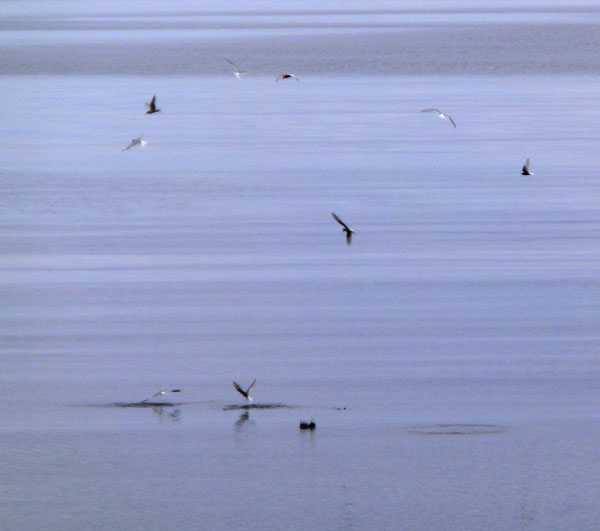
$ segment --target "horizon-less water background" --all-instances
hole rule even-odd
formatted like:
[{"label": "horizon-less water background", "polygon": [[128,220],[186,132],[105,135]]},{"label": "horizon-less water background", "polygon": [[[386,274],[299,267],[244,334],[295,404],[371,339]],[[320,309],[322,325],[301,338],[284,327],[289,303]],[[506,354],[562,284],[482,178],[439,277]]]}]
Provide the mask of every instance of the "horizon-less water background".
[{"label": "horizon-less water background", "polygon": [[[600,8],[592,2],[453,2],[309,3],[177,3],[148,2],[5,1],[0,7],[0,369],[2,408],[0,415],[0,530],[119,529],[597,529],[600,449],[599,397],[600,237],[599,130]],[[114,404],[138,402],[160,389],[182,388],[173,407],[123,408]],[[256,376],[255,402],[288,406],[276,409],[223,410],[244,403],[230,381],[248,385]],[[350,248],[330,213],[335,212],[357,232]],[[436,106],[453,116],[458,127],[419,110]],[[224,56],[253,73],[237,82]],[[162,113],[146,116],[144,104],[155,94]],[[298,422],[313,417],[318,425],[314,433],[299,432]],[[301,81],[273,82],[281,71],[293,71]],[[148,144],[121,152],[139,134]],[[519,175],[525,159],[530,158],[533,177]]]}]

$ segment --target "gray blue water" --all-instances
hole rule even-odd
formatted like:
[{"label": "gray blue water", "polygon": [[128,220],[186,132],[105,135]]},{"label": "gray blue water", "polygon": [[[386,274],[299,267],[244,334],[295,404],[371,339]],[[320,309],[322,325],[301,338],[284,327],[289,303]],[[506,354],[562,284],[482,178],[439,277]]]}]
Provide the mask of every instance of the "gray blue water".
[{"label": "gray blue water", "polygon": [[[600,300],[599,59],[600,9],[593,3],[491,2],[484,8],[470,1],[376,5],[357,1],[323,10],[321,4],[254,4],[178,4],[97,2],[6,2],[0,8],[0,394],[0,530],[158,529],[228,529],[595,530],[600,524],[597,494],[600,490]],[[245,403],[230,382],[248,385],[255,376],[254,403],[286,405],[279,408],[231,409]],[[162,400],[174,405],[128,408],[162,388],[183,390]],[[330,212],[335,212],[357,232],[350,247]],[[228,57],[253,74],[238,82],[223,58]],[[436,106],[452,116],[458,127],[419,110]],[[143,104],[155,94],[161,113],[147,116]],[[277,73],[290,70],[301,79],[274,83]],[[315,418],[316,431],[299,431],[299,420]],[[528,157],[534,176],[522,177],[519,170]],[[120,151],[141,134],[148,144]]]}]

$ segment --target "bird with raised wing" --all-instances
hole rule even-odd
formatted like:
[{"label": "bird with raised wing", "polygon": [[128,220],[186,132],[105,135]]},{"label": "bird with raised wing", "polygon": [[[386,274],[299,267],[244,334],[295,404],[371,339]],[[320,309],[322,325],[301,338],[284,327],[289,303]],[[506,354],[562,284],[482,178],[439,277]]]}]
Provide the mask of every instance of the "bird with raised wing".
[{"label": "bird with raised wing", "polygon": [[154,394],[149,398],[142,401],[144,403],[149,401],[150,399],[158,397],[162,397],[167,394],[172,393],[178,393],[182,391],[179,389],[174,389],[172,390],[161,390]]},{"label": "bird with raised wing", "polygon": [[132,139],[129,145],[121,151],[125,151],[128,150],[137,145],[144,145],[147,143],[142,139],[142,135],[140,137]]},{"label": "bird with raised wing", "polygon": [[233,385],[237,391],[245,397],[249,402],[253,402],[253,399],[249,394],[250,391],[255,384],[256,382],[256,377],[253,381],[245,391],[237,382],[233,381]]},{"label": "bird with raised wing", "polygon": [[346,233],[346,239],[347,245],[350,245],[352,240],[352,236],[355,232],[346,225],[334,212],[331,213],[334,219],[341,225],[343,226],[342,231]]},{"label": "bird with raised wing", "polygon": [[451,116],[440,111],[439,109],[435,108],[428,108],[430,109],[425,109],[420,112],[433,112],[437,113],[438,117],[442,119],[447,119],[456,129],[456,125],[454,121]]},{"label": "bird with raised wing", "polygon": [[293,74],[291,73],[280,73],[275,80],[275,82],[279,82],[277,81],[282,80],[293,78],[297,81],[299,81],[299,78]]},{"label": "bird with raised wing", "polygon": [[521,174],[526,176],[533,175],[533,174],[534,173],[530,172],[529,167],[530,160],[529,157],[526,161],[526,162],[522,169],[522,173]]},{"label": "bird with raised wing", "polygon": [[151,114],[156,112],[160,112],[160,108],[156,108],[156,96],[154,95],[150,103],[145,103],[146,106],[148,110],[147,110],[146,114]]},{"label": "bird with raised wing", "polygon": [[239,69],[236,64],[231,61],[231,60],[227,58],[223,58],[234,68],[233,75],[240,81],[242,77],[249,74],[249,73],[250,72]]}]

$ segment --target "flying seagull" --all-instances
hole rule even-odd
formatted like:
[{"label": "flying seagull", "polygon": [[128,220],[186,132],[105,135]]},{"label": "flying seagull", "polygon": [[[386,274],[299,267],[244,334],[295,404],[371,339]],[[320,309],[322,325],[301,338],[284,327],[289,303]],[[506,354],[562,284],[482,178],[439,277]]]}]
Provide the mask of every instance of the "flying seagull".
[{"label": "flying seagull", "polygon": [[161,390],[154,394],[148,399],[146,399],[142,401],[143,403],[148,402],[151,398],[160,397],[161,397],[169,393],[178,393],[182,391],[179,389],[175,389],[173,390]]},{"label": "flying seagull", "polygon": [[145,145],[146,142],[143,140],[141,135],[140,137],[132,139],[129,145],[121,151],[129,150],[131,148],[139,144],[141,145]]},{"label": "flying seagull", "polygon": [[356,231],[354,231],[347,226],[334,212],[331,213],[333,217],[343,228],[342,230],[346,233],[346,239],[347,245],[350,245],[352,240],[352,234]]},{"label": "flying seagull", "polygon": [[437,113],[439,118],[449,120],[456,129],[456,125],[452,118],[448,115],[442,112],[436,108],[428,108],[430,109],[425,109],[420,112],[433,112]]},{"label": "flying seagull", "polygon": [[226,58],[225,59],[229,64],[233,66],[234,70],[233,75],[239,80],[241,80],[242,76],[249,74],[249,72],[242,70],[239,69],[236,64],[231,61],[230,59]]},{"label": "flying seagull", "polygon": [[293,78],[297,81],[299,81],[299,77],[298,79],[294,74],[290,73],[280,73],[275,80],[275,82],[278,82],[279,80]]},{"label": "flying seagull", "polygon": [[256,377],[246,390],[242,389],[240,385],[237,382],[233,381],[233,385],[238,392],[243,396],[250,402],[254,401],[253,400],[249,393],[251,389],[255,384],[256,382]]},{"label": "flying seagull", "polygon": [[151,114],[156,112],[160,112],[160,108],[156,108],[156,96],[154,95],[150,103],[145,102],[145,104],[148,109],[146,113],[147,114]]},{"label": "flying seagull", "polygon": [[533,174],[529,169],[529,164],[530,162],[529,157],[526,161],[526,162],[522,169],[522,175],[527,175],[525,176],[533,175]]}]

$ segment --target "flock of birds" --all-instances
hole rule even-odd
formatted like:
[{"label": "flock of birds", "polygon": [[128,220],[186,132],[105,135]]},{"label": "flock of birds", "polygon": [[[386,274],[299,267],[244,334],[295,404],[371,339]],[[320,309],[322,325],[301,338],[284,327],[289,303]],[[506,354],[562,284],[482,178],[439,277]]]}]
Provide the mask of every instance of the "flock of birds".
[{"label": "flock of birds", "polygon": [[[253,402],[253,399],[250,395],[250,391],[256,383],[256,379],[255,377],[251,384],[245,389],[240,386],[237,382],[233,381],[233,385],[236,390],[249,402]],[[168,394],[173,393],[180,393],[182,389],[174,389],[170,390],[160,390],[149,397],[149,398],[142,400],[141,404],[146,404],[151,400],[155,398],[161,398]]]},{"label": "flock of birds", "polygon": [[[332,213],[333,218],[342,226],[342,230],[346,236],[346,241],[347,245],[351,245],[352,237],[355,232],[336,214]],[[436,113],[440,119],[448,120],[453,127],[457,127],[455,122],[451,116],[436,108],[428,108],[421,111],[423,113]],[[239,80],[251,72],[240,69],[234,62],[227,58],[224,60],[233,67],[233,75]],[[145,103],[147,109],[146,114],[152,114],[162,111],[156,105],[156,95],[153,96],[150,102]],[[121,151],[126,151],[137,145],[145,145],[146,143],[141,136],[131,140],[130,144]],[[299,78],[292,73],[280,73],[275,79],[275,83],[281,80],[292,79],[299,81]],[[521,174],[528,176],[533,174],[529,169],[529,157],[522,169]]]},{"label": "flock of birds", "polygon": [[[353,235],[356,232],[348,226],[338,215],[332,212],[331,214],[334,220],[342,226],[342,230],[345,234],[347,246],[351,244]],[[234,387],[250,404],[253,400],[250,392],[256,383],[256,377],[246,389],[233,380]],[[451,125],[456,128],[456,123],[450,115],[436,108],[428,108],[421,111],[423,113],[435,113],[441,119],[448,120]],[[172,393],[180,393],[181,389],[174,389],[170,390],[160,390],[140,403],[147,404],[154,398],[161,398],[166,395]],[[227,58],[224,60],[231,65],[233,69],[233,75],[239,80],[251,72],[240,69],[234,62]],[[156,95],[153,95],[151,101],[145,103],[147,109],[145,114],[153,114],[161,111],[156,104]],[[298,82],[299,78],[292,73],[281,73],[275,78],[275,82],[288,79],[294,79]],[[126,151],[137,145],[143,145],[146,143],[141,136],[131,140],[130,144],[121,151]],[[310,422],[303,420],[300,423],[300,429],[305,429],[314,430],[316,425],[313,418]],[[533,174],[529,169],[530,160],[528,158],[522,168],[521,174],[528,176]]]},{"label": "flock of birds", "polygon": [[[152,395],[148,398],[141,401],[140,404],[152,406],[162,406],[166,404],[159,402],[151,402],[151,400],[157,398],[159,399],[170,393],[180,393],[182,389],[173,389],[171,390],[160,390]],[[232,382],[235,389],[246,399],[248,403],[252,403],[253,401],[250,391],[256,383],[256,377],[250,384],[246,389],[245,389],[235,381]],[[317,427],[314,418],[309,421],[301,420],[298,427],[302,430],[313,430]],[[247,410],[235,424],[248,420],[249,415]]]},{"label": "flock of birds", "polygon": [[[351,244],[353,235],[356,232],[348,226],[338,215],[332,212],[331,214],[335,221],[342,226],[342,231],[345,233],[347,246]],[[233,380],[233,386],[249,403],[253,401],[250,391],[256,383],[256,377],[246,389]],[[455,122],[451,116],[436,108],[428,108],[421,111],[423,113],[436,113],[439,118],[448,120],[453,127],[457,127]],[[155,398],[161,398],[166,395],[172,393],[180,393],[181,389],[174,389],[170,390],[161,390],[141,402],[145,404]],[[233,67],[233,75],[239,80],[251,72],[240,69],[234,62],[227,58],[224,59]],[[147,109],[146,114],[152,114],[162,111],[156,105],[156,95],[153,95],[151,101],[145,103]],[[294,79],[298,82],[299,78],[292,73],[281,73],[275,78],[275,82],[288,79]],[[141,136],[131,140],[130,144],[121,151],[126,151],[137,145],[143,145],[146,143]],[[314,430],[316,425],[313,418],[310,422],[302,420],[300,423],[300,429],[307,429]],[[526,176],[533,175],[529,168],[530,161],[528,157],[522,169],[521,174]]]}]

